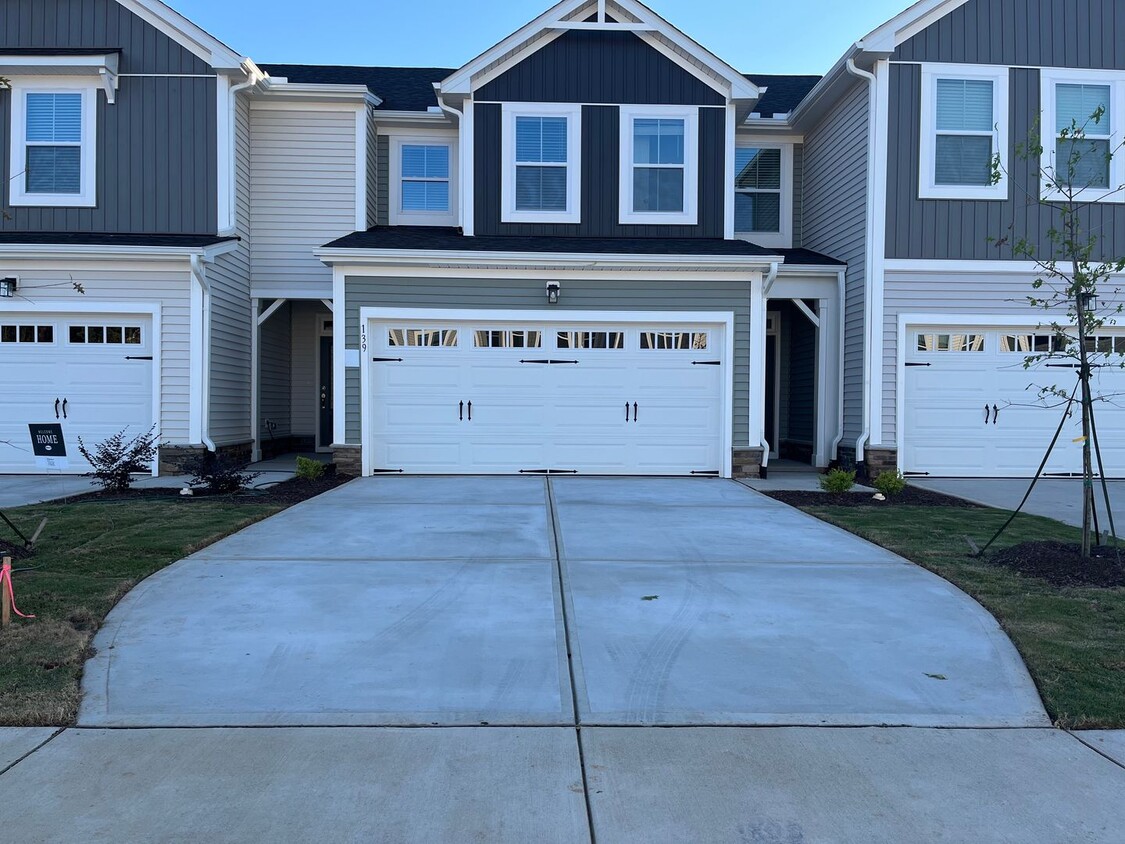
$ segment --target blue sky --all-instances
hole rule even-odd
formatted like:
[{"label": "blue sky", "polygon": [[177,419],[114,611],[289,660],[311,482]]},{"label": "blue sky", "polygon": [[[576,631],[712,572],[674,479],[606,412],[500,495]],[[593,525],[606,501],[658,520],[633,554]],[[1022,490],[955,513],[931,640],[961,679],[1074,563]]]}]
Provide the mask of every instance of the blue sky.
[{"label": "blue sky", "polygon": [[[376,0],[276,0],[268,3],[237,3],[230,0],[165,0],[176,9],[243,54],[261,62],[457,67],[549,8],[552,0],[430,0],[423,2]],[[836,61],[848,45],[910,4],[911,0],[865,0],[861,3],[820,0],[649,0],[648,5],[682,30],[743,72],[776,73],[823,73]]]}]

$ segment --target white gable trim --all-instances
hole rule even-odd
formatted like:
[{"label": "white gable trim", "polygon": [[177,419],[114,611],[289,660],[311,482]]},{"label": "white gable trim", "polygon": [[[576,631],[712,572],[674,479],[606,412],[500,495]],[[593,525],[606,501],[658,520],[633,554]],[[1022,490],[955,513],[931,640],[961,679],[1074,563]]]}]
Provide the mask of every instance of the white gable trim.
[{"label": "white gable trim", "polygon": [[860,47],[865,51],[890,53],[900,45],[956,9],[968,2],[968,0],[920,0],[901,13],[874,30],[858,42]]},{"label": "white gable trim", "polygon": [[175,41],[215,69],[238,69],[246,59],[189,20],[159,0],[116,0],[119,4]]},{"label": "white gable trim", "polygon": [[[732,99],[757,100],[760,96],[759,89],[736,70],[647,8],[634,0],[613,0],[614,4],[637,20],[618,24],[595,22],[581,25],[568,17],[587,7],[604,17],[604,3],[591,4],[591,0],[564,0],[456,71],[440,83],[441,94],[468,94],[526,58],[527,54],[542,48],[567,31],[575,29],[603,29],[607,31],[633,31],[650,45],[694,75]],[[656,34],[698,61],[700,68],[668,48]]]}]

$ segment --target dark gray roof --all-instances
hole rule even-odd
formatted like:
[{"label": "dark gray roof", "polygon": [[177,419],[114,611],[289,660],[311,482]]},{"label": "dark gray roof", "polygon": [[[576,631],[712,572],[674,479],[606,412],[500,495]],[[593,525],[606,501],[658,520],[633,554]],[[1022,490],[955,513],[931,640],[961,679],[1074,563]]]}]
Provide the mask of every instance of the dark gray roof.
[{"label": "dark gray roof", "polygon": [[199,248],[240,239],[232,236],[227,237],[207,234],[161,234],[46,232],[32,232],[0,231],[0,245],[63,245],[108,246],[169,247]]},{"label": "dark gray roof", "polygon": [[745,74],[743,75],[757,86],[769,88],[755,106],[754,112],[770,118],[774,114],[784,114],[793,111],[819,81],[822,77],[815,75],[785,75]]},{"label": "dark gray roof", "polygon": [[465,237],[457,228],[414,226],[378,226],[365,231],[355,232],[326,244],[326,248],[407,250],[431,250],[523,253],[714,256],[742,256],[751,258],[783,255],[787,263],[835,265],[844,266],[841,262],[805,249],[767,249],[746,241],[714,238],[647,238],[637,237],[601,238],[554,236],[483,236]]},{"label": "dark gray roof", "polygon": [[273,77],[286,77],[290,82],[316,84],[347,84],[366,85],[369,90],[383,101],[380,110],[404,111],[425,111],[432,106],[437,106],[433,85],[453,73],[453,69],[442,68],[374,67],[282,64],[267,63],[258,65]]}]

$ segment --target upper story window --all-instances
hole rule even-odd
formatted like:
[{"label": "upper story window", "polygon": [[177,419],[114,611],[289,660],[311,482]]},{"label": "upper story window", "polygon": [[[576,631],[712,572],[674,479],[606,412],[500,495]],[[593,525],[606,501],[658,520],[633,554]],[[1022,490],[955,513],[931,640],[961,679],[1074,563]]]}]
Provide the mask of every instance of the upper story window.
[{"label": "upper story window", "polygon": [[61,80],[56,77],[31,80],[13,80],[11,93],[12,111],[10,153],[10,203],[17,206],[71,207],[93,207],[96,203],[95,180],[96,88],[85,80]]},{"label": "upper story window", "polygon": [[1041,167],[1046,175],[1043,191],[1045,199],[1062,199],[1071,194],[1082,201],[1125,202],[1125,160],[1119,151],[1125,132],[1121,117],[1125,111],[1125,74],[1110,71],[1045,69],[1041,73],[1042,130],[1043,134]]},{"label": "upper story window", "polygon": [[[926,198],[1003,200],[1008,194],[1006,170],[1008,145],[1008,71],[1006,67],[952,65],[924,65],[922,71],[922,92],[919,197]],[[999,180],[993,173],[999,162]]]},{"label": "upper story window", "polygon": [[621,107],[621,152],[619,198],[619,221],[624,224],[673,224],[694,225],[697,221],[698,175],[698,109],[650,107]]},{"label": "upper story window", "polygon": [[736,235],[744,235],[755,242],[765,246],[787,247],[792,243],[792,195],[793,145],[738,145],[735,149],[734,197],[735,205],[734,227]]},{"label": "upper story window", "polygon": [[502,196],[502,222],[541,222],[580,223],[580,174],[581,106],[566,104],[505,104],[503,113],[501,198]]},{"label": "upper story window", "polygon": [[433,225],[452,226],[457,224],[457,216],[454,204],[456,193],[456,159],[454,142],[439,136],[393,136],[391,146],[392,169],[390,190],[388,195],[390,221],[392,225]]}]

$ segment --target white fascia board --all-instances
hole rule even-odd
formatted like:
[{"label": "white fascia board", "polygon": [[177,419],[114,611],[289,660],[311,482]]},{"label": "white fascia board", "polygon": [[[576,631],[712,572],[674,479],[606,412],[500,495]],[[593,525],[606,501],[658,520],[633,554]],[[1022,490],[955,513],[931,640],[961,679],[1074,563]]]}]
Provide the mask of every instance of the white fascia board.
[{"label": "white fascia board", "polygon": [[704,256],[570,253],[526,253],[436,250],[357,249],[324,248],[313,251],[314,256],[329,265],[349,264],[358,266],[389,263],[406,265],[417,264],[429,265],[440,264],[463,266],[509,266],[516,268],[549,265],[592,269],[599,266],[678,267],[734,267],[759,271],[784,260],[781,256]]},{"label": "white fascia board", "polygon": [[382,104],[383,100],[371,92],[365,84],[339,84],[293,83],[267,77],[262,85],[262,95],[270,100],[319,100],[336,101],[343,100],[354,103],[365,103],[373,107],[377,107]]},{"label": "white fascia board", "polygon": [[892,53],[899,45],[961,6],[969,0],[919,0],[919,1],[863,37],[858,43],[865,51]]},{"label": "white fascia board", "polygon": [[159,0],[115,0],[122,6],[171,38],[215,69],[240,69],[246,59],[179,13]]},{"label": "white fascia board", "polygon": [[149,246],[46,244],[0,244],[0,259],[50,260],[62,255],[78,260],[111,260],[115,261],[140,260],[188,260],[193,256],[199,256],[208,261],[214,257],[237,248],[238,241],[231,241],[204,247],[167,247]]}]

